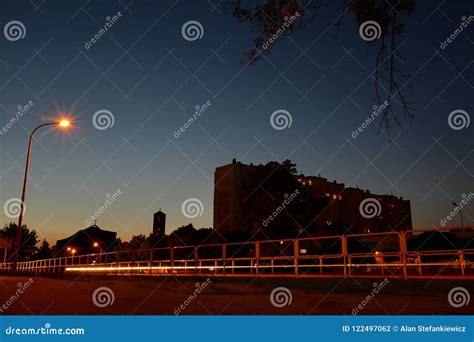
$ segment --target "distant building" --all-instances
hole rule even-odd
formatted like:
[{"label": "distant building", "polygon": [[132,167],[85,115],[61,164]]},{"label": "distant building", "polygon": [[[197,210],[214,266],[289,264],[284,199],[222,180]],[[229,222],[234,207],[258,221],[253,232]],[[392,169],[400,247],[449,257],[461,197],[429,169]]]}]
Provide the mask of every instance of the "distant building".
[{"label": "distant building", "polygon": [[160,208],[158,212],[154,213],[153,220],[153,235],[154,235],[159,239],[160,239],[165,235],[166,221],[166,214],[162,212]]},{"label": "distant building", "polygon": [[[300,176],[299,179],[301,183],[309,188],[314,196],[321,197],[327,197],[330,201],[328,205],[316,219],[318,226],[324,226],[331,222],[342,222],[357,229],[361,233],[370,233],[386,231],[397,231],[412,230],[411,210],[410,201],[402,198],[391,195],[381,195],[373,194],[369,191],[351,187],[346,188],[343,183],[329,182],[326,178],[310,176]],[[365,207],[363,203],[367,203]]]},{"label": "distant building", "polygon": [[258,168],[233,161],[233,163],[216,168],[215,173],[214,182],[215,186],[214,191],[214,216],[213,220],[215,229],[219,232],[249,231],[251,225],[244,214],[244,202],[249,193],[245,188],[244,184],[247,179],[252,178],[258,173]]},{"label": "distant building", "polygon": [[116,243],[116,232],[108,231],[100,229],[96,224],[85,229],[79,231],[69,237],[57,241],[53,249],[53,253],[57,256],[69,256],[73,254],[78,255],[89,254],[101,252],[107,252],[113,250]]},{"label": "distant building", "polygon": [[[303,209],[309,212],[314,211],[312,223],[318,227],[320,232],[329,233],[325,228],[337,225],[343,225],[354,228],[361,233],[370,233],[394,230],[397,231],[408,230],[412,228],[410,201],[390,195],[378,195],[372,194],[368,191],[350,187],[346,188],[343,183],[329,182],[326,178],[302,175],[297,177],[297,181],[307,189],[318,207]],[[253,234],[262,227],[262,219],[253,211],[260,211],[267,213],[275,211],[281,202],[282,194],[289,196],[288,181],[281,181],[281,186],[278,179],[272,182],[272,187],[262,190],[263,195],[255,196],[256,186],[260,186],[261,182],[271,176],[268,168],[262,165],[246,165],[234,160],[233,163],[216,168],[215,173],[214,206],[214,227],[219,233],[241,232]],[[374,209],[373,205],[367,208],[368,212],[361,212],[361,204],[366,199],[375,204],[375,215],[370,210]],[[288,228],[289,236],[294,235],[298,228],[293,220],[288,220]],[[299,184],[291,178],[293,188]]]}]

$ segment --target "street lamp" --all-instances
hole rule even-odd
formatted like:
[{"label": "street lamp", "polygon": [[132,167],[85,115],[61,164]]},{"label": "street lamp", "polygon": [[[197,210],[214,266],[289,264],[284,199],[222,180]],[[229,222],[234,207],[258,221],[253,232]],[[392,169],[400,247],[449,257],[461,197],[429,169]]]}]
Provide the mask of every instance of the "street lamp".
[{"label": "street lamp", "polygon": [[20,210],[16,236],[15,251],[13,258],[13,269],[16,270],[17,266],[20,249],[22,229],[22,225],[25,203],[28,175],[33,138],[34,135],[40,128],[48,126],[56,126],[64,129],[70,126],[71,124],[70,120],[66,118],[62,118],[62,119],[52,122],[45,123],[38,126],[34,129],[30,135],[25,169],[24,173],[23,188],[22,193]]},{"label": "street lamp", "polygon": [[98,242],[94,242],[93,244],[93,248],[99,249],[99,262],[100,264],[102,260],[100,259],[102,259],[101,255],[103,252],[101,245]]},{"label": "street lamp", "polygon": [[71,255],[72,253],[71,261],[71,265],[74,265],[74,255],[76,254],[76,250],[77,249],[73,248],[71,249],[70,250]]}]

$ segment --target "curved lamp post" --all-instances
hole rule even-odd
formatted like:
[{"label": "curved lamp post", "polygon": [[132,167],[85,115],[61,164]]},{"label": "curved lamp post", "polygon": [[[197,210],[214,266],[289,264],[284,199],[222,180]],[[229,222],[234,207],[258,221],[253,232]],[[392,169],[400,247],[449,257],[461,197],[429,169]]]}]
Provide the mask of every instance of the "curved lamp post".
[{"label": "curved lamp post", "polygon": [[17,231],[16,237],[15,250],[13,258],[13,269],[16,270],[21,246],[22,225],[25,203],[26,191],[28,178],[28,174],[30,162],[30,158],[32,147],[32,143],[34,134],[41,128],[47,126],[55,126],[63,128],[69,127],[71,123],[68,119],[62,119],[55,122],[50,122],[42,124],[38,126],[34,129],[30,135],[24,175],[22,194],[21,200],[20,211],[18,222]]}]

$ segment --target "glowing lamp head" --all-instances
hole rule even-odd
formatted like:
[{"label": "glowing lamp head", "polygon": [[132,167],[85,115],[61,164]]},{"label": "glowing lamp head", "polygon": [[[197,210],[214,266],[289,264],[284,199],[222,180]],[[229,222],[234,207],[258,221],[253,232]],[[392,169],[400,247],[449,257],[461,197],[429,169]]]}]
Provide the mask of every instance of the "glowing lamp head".
[{"label": "glowing lamp head", "polygon": [[100,245],[96,242],[94,242],[93,246],[96,247],[98,247]]},{"label": "glowing lamp head", "polygon": [[66,127],[70,126],[71,122],[67,119],[61,119],[58,123],[59,126],[63,128],[67,128]]},{"label": "glowing lamp head", "polygon": [[67,251],[71,251],[71,247],[67,247]]}]

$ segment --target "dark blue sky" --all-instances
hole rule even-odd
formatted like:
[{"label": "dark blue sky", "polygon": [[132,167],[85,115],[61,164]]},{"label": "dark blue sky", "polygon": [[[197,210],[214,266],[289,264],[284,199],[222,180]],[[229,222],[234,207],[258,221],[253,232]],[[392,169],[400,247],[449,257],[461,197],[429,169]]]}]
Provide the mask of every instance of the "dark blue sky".
[{"label": "dark blue sky", "polygon": [[[355,140],[350,135],[371,115],[374,102],[374,80],[368,76],[374,71],[375,47],[364,42],[352,13],[347,13],[338,37],[327,25],[341,13],[329,6],[305,29],[278,40],[268,57],[249,67],[241,66],[242,52],[250,49],[254,37],[249,26],[237,22],[228,11],[217,10],[207,1],[132,1],[127,9],[123,1],[46,1],[37,7],[29,1],[1,1],[1,27],[13,20],[19,20],[27,28],[25,37],[13,42],[0,35],[0,125],[4,127],[15,114],[17,106],[33,102],[33,107],[0,136],[0,203],[19,196],[28,132],[38,124],[60,112],[70,113],[75,119],[75,128],[66,134],[43,130],[34,146],[25,222],[49,240],[55,240],[84,227],[85,222],[107,199],[107,194],[122,193],[98,219],[99,226],[116,231],[125,240],[134,234],[151,232],[152,213],[161,207],[168,215],[167,232],[190,221],[197,227],[212,227],[213,170],[235,158],[248,164],[291,158],[305,174],[316,174],[378,193],[392,193],[411,200],[413,220],[415,227],[435,227],[452,209],[451,201],[459,202],[462,195],[473,192],[474,156],[473,124],[461,130],[453,130],[448,124],[448,114],[459,108],[472,117],[474,76],[473,60],[474,22],[443,50],[439,47],[473,11],[472,1],[431,2],[418,0],[416,10],[405,22],[407,32],[398,39],[405,73],[412,75],[411,83],[414,93],[405,85],[406,96],[420,109],[414,120],[402,120],[403,129],[393,126],[391,144],[384,134],[377,134],[377,122],[371,123]],[[181,214],[181,203],[191,196],[200,199],[204,207],[203,215],[192,220]],[[279,108],[291,113],[292,126],[283,130],[275,130],[270,124],[270,115]],[[190,20],[197,20],[204,29],[203,38],[193,41],[184,40],[180,28]],[[93,113],[103,109],[110,111],[114,118],[114,126],[100,131],[92,123]],[[173,135],[193,114],[195,106],[213,103],[178,139]],[[123,15],[89,50],[83,46],[120,10]],[[470,203],[464,208],[466,224],[473,224],[474,204]],[[3,221],[11,221],[1,212]]]}]

